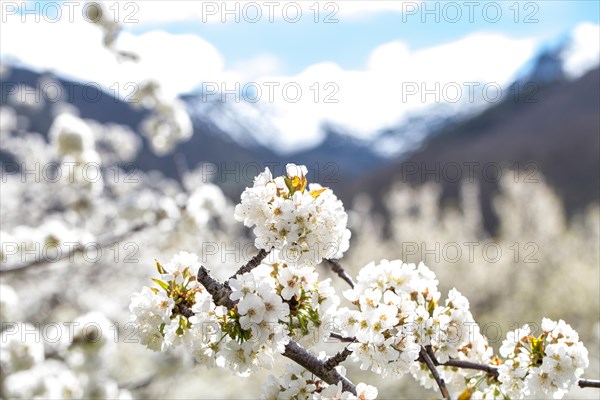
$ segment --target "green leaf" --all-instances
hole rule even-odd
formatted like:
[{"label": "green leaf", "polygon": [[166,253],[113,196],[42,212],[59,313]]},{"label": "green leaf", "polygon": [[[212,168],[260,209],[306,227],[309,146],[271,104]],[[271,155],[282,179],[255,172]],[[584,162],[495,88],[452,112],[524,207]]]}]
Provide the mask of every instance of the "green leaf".
[{"label": "green leaf", "polygon": [[158,279],[152,278],[152,281],[159,285],[162,288],[166,291],[169,291],[169,285],[166,283]]},{"label": "green leaf", "polygon": [[166,274],[166,270],[163,267],[158,260],[155,260],[156,267],[160,275],[161,274]]},{"label": "green leaf", "polygon": [[284,177],[284,181],[286,186],[287,187],[290,194],[292,194],[294,193],[293,184],[292,180],[286,177]]}]

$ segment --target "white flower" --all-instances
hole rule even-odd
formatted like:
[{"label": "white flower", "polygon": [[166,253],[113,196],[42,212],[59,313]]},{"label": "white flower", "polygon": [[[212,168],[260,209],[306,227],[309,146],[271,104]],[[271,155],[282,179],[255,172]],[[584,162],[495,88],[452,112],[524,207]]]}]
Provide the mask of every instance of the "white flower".
[{"label": "white flower", "polygon": [[193,275],[197,272],[201,265],[198,260],[198,255],[191,253],[182,251],[174,255],[170,263],[164,265],[164,268],[168,274],[164,274],[160,277],[165,281],[169,281],[174,280],[178,284],[184,283],[183,272],[187,267]]},{"label": "white flower", "polygon": [[[262,388],[263,390],[262,398],[267,400],[290,399],[336,400],[375,399],[377,395],[377,389],[364,383],[360,383],[356,386],[357,392],[357,396],[344,390],[341,381],[334,385],[329,385],[321,380],[310,372],[298,365],[294,364],[287,364],[285,367],[281,376],[277,377],[270,375]],[[322,360],[326,357],[322,351],[318,358]],[[343,367],[339,367],[341,375],[346,373]]]},{"label": "white flower", "polygon": [[130,310],[134,315],[134,321],[138,326],[137,333],[140,339],[140,342],[155,351],[165,351],[169,343],[164,341],[164,334],[160,332],[160,327],[163,323],[167,325],[171,323],[170,317],[175,303],[165,292],[160,292],[156,293],[147,287],[144,287],[140,293],[134,293],[131,297]]},{"label": "white flower", "polygon": [[277,322],[280,320],[284,320],[288,317],[289,313],[289,305],[283,302],[280,296],[276,295],[273,288],[270,288],[271,292],[267,294],[266,290],[263,292],[259,292],[265,307],[265,310],[263,318],[265,321],[272,322]]},{"label": "white flower", "polygon": [[243,297],[239,302],[237,306],[237,310],[241,316],[240,320],[240,324],[243,329],[247,329],[250,324],[257,324],[261,322],[265,313],[265,305],[263,301],[260,297],[256,295],[251,293]]},{"label": "white flower", "polygon": [[526,337],[531,333],[530,329],[528,325],[524,325],[523,327],[507,333],[507,338],[503,341],[501,346],[499,350],[500,354],[504,357],[510,357],[514,352],[516,346],[521,340],[521,338]]},{"label": "white flower", "polygon": [[279,274],[279,282],[283,288],[281,292],[282,299],[289,300],[295,296],[299,294],[301,287],[301,283],[300,277],[295,269],[291,268],[282,268]]},{"label": "white flower", "polygon": [[510,398],[523,398],[525,391],[525,383],[524,379],[528,371],[528,367],[529,361],[527,356],[516,359],[508,359],[503,364],[498,367],[499,377],[502,391]]},{"label": "white flower", "polygon": [[344,392],[343,390],[342,383],[340,382],[336,385],[332,385],[325,387],[320,393],[316,393],[312,396],[314,400],[338,400],[349,399],[351,395],[349,392]]},{"label": "white flower", "polygon": [[111,338],[114,338],[112,330],[114,329],[112,322],[103,314],[96,311],[92,311],[75,319],[74,323],[75,327],[74,332],[74,341],[81,341],[88,345],[92,345],[97,347],[101,347],[107,344],[111,343]]},{"label": "white flower", "polygon": [[256,290],[256,281],[254,275],[251,273],[245,273],[245,274],[229,280],[229,285],[232,290],[230,297],[231,300],[236,301],[250,293]]},{"label": "white flower", "polygon": [[541,327],[544,332],[550,332],[554,330],[557,326],[557,323],[547,318],[543,318],[542,320]]},{"label": "white flower", "polygon": [[359,383],[356,387],[357,394],[357,398],[360,400],[371,400],[376,399],[376,398],[378,394],[378,390],[374,387],[363,383]]},{"label": "white flower", "polygon": [[454,288],[448,292],[447,306],[452,307],[455,309],[464,309],[469,310],[469,303],[468,299],[464,296],[457,290]]},{"label": "white flower", "polygon": [[271,172],[269,168],[265,168],[265,171],[261,173],[257,176],[254,178],[254,182],[255,186],[264,186],[268,183],[273,180]]},{"label": "white flower", "polygon": [[130,311],[135,315],[136,319],[155,319],[165,323],[169,323],[174,303],[173,299],[167,296],[166,292],[159,291],[156,293],[148,287],[143,287],[141,293],[135,293],[131,296]]},{"label": "white flower", "polygon": [[147,118],[142,121],[142,130],[149,140],[154,152],[159,155],[163,155],[172,151],[179,142],[187,141],[193,135],[193,126],[190,118],[185,109],[185,104],[177,99],[166,99],[159,96],[155,96],[156,103],[152,110],[153,112]]},{"label": "white flower", "polygon": [[338,310],[338,317],[336,320],[338,329],[347,337],[351,337],[355,336],[359,328],[359,325],[361,321],[361,313],[355,310],[351,310],[345,307]]},{"label": "white flower", "polygon": [[241,344],[233,340],[227,342],[227,344],[220,349],[217,355],[217,365],[223,367],[231,369],[241,376],[247,376],[252,372],[260,368],[272,368],[273,360],[273,353],[267,350],[257,349],[254,343],[247,341]]},{"label": "white flower", "polygon": [[306,166],[302,165],[297,165],[292,163],[288,163],[286,167],[286,172],[288,176],[288,177],[292,178],[293,177],[304,177],[307,175],[308,171]]}]

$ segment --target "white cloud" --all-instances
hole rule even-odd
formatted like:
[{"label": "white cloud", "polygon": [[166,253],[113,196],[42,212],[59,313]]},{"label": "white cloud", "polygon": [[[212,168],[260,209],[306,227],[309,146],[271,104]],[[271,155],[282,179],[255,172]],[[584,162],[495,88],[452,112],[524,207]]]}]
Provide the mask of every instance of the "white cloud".
[{"label": "white cloud", "polygon": [[166,95],[174,95],[188,91],[206,79],[219,79],[224,68],[224,59],[213,45],[196,35],[175,35],[160,31],[154,31],[138,35],[124,32],[118,38],[117,47],[122,50],[132,51],[140,56],[140,62],[118,61],[115,55],[102,46],[102,30],[82,19],[71,22],[66,18],[53,22],[42,19],[38,23],[32,18],[21,24],[20,18],[10,18],[2,25],[2,35],[0,39],[0,54],[3,59],[11,57],[38,70],[54,70],[60,74],[86,82],[93,82],[116,91],[115,83],[119,83],[118,90],[124,96],[127,92],[124,87],[127,82],[138,82],[151,78],[162,82]]},{"label": "white cloud", "polygon": [[231,69],[239,72],[239,78],[243,81],[252,81],[260,77],[278,74],[282,68],[282,63],[277,57],[271,54],[264,53],[239,62],[232,66]]},{"label": "white cloud", "polygon": [[[492,102],[496,95],[496,87],[505,88],[513,80],[515,72],[532,56],[537,44],[534,39],[513,39],[497,34],[472,34],[460,40],[442,45],[415,51],[411,51],[405,43],[399,41],[383,44],[372,51],[365,69],[348,71],[333,63],[314,64],[296,76],[279,76],[263,77],[260,81],[266,86],[266,82],[277,82],[281,85],[275,91],[277,101],[263,105],[271,116],[271,122],[279,135],[270,134],[263,137],[266,142],[274,142],[277,148],[288,150],[312,146],[322,138],[322,125],[328,124],[360,137],[371,137],[384,128],[395,126],[415,112],[425,110],[437,101],[455,100],[458,95],[457,106],[471,103],[487,95]],[[286,85],[299,85],[302,90],[302,96],[298,102],[286,101],[282,89]],[[326,103],[327,94],[338,103]],[[484,84],[490,84],[487,91],[483,93]],[[435,92],[423,97],[426,90]],[[246,124],[252,124],[249,113]],[[315,99],[317,87],[319,92]],[[475,98],[470,99],[471,92]]]},{"label": "white cloud", "polygon": [[589,23],[581,23],[573,30],[572,37],[572,42],[563,55],[565,73],[572,79],[575,79],[583,75],[592,68],[597,67],[600,61],[600,25]]},{"label": "white cloud", "polygon": [[154,31],[138,35],[127,33],[122,34],[118,42],[120,47],[130,49],[139,55],[141,61],[131,66],[138,70],[137,80],[153,78],[160,82],[168,94],[174,95],[187,92],[204,81],[220,77],[224,68],[224,59],[214,46],[198,36],[189,34],[182,34],[176,35],[160,31]]}]

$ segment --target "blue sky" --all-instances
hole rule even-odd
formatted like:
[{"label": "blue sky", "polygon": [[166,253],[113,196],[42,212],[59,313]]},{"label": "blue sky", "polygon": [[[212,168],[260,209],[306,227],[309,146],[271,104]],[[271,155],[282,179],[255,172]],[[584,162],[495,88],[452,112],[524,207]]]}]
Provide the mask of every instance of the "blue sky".
[{"label": "blue sky", "polygon": [[[500,32],[515,38],[530,37],[550,38],[569,30],[582,21],[598,23],[600,18],[600,1],[593,0],[545,1],[510,1],[483,2],[471,8],[473,12],[473,22],[469,22],[469,6],[464,6],[464,1],[457,1],[462,16],[456,23],[444,18],[445,13],[450,20],[455,18],[452,7],[444,9],[444,2],[427,2],[413,14],[403,16],[401,12],[385,12],[359,17],[354,16],[347,18],[336,13],[338,23],[314,23],[312,11],[307,11],[297,23],[289,23],[280,18],[271,23],[264,17],[257,23],[246,22],[242,16],[237,24],[229,16],[227,23],[202,23],[196,20],[144,24],[134,27],[133,31],[141,33],[160,28],[172,33],[188,33],[200,35],[220,49],[228,66],[262,53],[272,54],[280,58],[285,73],[296,73],[309,65],[324,61],[333,61],[345,68],[353,69],[362,67],[374,47],[393,40],[401,40],[409,45],[412,51],[452,41],[474,32]],[[485,6],[486,2],[501,5],[502,15],[495,20],[495,5]],[[425,14],[424,9],[434,11],[438,3],[439,24],[435,22],[436,14]],[[324,19],[327,12],[334,11],[321,9],[319,18]],[[484,16],[483,7],[488,11]]]}]

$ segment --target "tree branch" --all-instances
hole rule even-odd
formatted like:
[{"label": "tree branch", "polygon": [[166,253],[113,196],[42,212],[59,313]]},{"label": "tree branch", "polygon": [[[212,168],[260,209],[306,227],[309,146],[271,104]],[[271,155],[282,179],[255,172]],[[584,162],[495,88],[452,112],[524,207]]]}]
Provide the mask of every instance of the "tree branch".
[{"label": "tree branch", "polygon": [[228,279],[236,278],[238,276],[248,272],[255,268],[267,257],[271,250],[268,251],[261,248],[257,255],[252,258],[248,263],[239,268],[237,272]]},{"label": "tree branch", "polygon": [[330,337],[335,338],[341,341],[341,342],[352,343],[356,342],[356,339],[353,337],[346,337],[341,335],[337,333],[330,333]]},{"label": "tree branch", "polygon": [[331,370],[341,363],[346,360],[348,356],[352,354],[352,351],[347,348],[349,347],[345,347],[342,351],[331,357],[325,362],[325,368],[329,370]]},{"label": "tree branch", "polygon": [[431,359],[436,366],[443,366],[477,370],[485,372],[489,375],[497,379],[499,374],[497,368],[489,365],[476,363],[475,362],[467,361],[452,359],[444,363],[439,363],[430,345],[426,346],[426,350]]},{"label": "tree branch", "polygon": [[332,259],[325,259],[325,263],[326,261],[331,267],[334,272],[341,278],[349,284],[351,288],[354,288],[355,284],[352,278],[346,273],[344,269],[339,262],[339,261]]},{"label": "tree branch", "polygon": [[584,388],[600,388],[600,380],[591,380],[583,379],[578,382],[579,387]]},{"label": "tree branch", "polygon": [[95,249],[103,249],[114,245],[131,235],[140,231],[141,231],[150,226],[148,223],[139,223],[129,230],[119,235],[107,238],[98,242],[94,243],[79,244],[70,248],[68,252],[61,252],[60,256],[52,258],[47,256],[37,257],[33,260],[29,262],[20,263],[4,264],[0,266],[0,273],[5,273],[18,271],[32,267],[41,266],[53,263],[67,259],[70,259],[77,254],[83,252],[88,245],[95,244]]},{"label": "tree branch", "polygon": [[474,362],[451,359],[444,363],[438,363],[437,360],[433,362],[437,365],[451,367],[455,367],[464,369],[468,369],[477,370],[485,372],[491,376],[497,378],[499,374],[497,368],[487,365],[474,363]]},{"label": "tree branch", "polygon": [[[475,362],[452,359],[444,363],[439,363],[435,357],[431,348],[431,346],[427,346],[427,352],[435,366],[440,366],[453,367],[466,369],[470,369],[482,371],[497,379],[499,374],[497,367],[489,365],[476,363]],[[595,380],[583,379],[578,381],[578,386],[582,388],[600,388],[600,380]]]},{"label": "tree branch", "polygon": [[[477,370],[485,372],[494,377],[497,378],[499,373],[497,368],[493,366],[466,361],[450,359],[448,362],[442,363],[438,363],[435,360],[436,365],[443,366]],[[582,388],[600,388],[600,380],[582,379],[578,381],[578,386]]]},{"label": "tree branch", "polygon": [[181,314],[187,318],[193,317],[194,313],[191,308],[190,308],[183,304],[176,304],[175,306],[175,310],[176,310]]},{"label": "tree branch", "polygon": [[[356,395],[356,389],[355,385],[342,375],[334,368],[330,369],[326,368],[326,361],[320,360],[294,341],[290,341],[285,347],[284,356],[290,359],[303,367],[327,383],[332,385],[341,382],[344,391],[348,391]],[[236,303],[230,299],[231,289],[218,281],[211,276],[209,271],[202,265],[197,273],[198,280],[207,290],[213,298],[215,304],[232,309],[236,306]]]},{"label": "tree branch", "polygon": [[425,363],[431,372],[433,377],[437,384],[444,399],[450,400],[450,396],[447,388],[444,381],[440,376],[436,368],[434,363],[425,349],[425,348],[421,347],[420,353],[419,360]]},{"label": "tree branch", "polygon": [[229,309],[233,309],[236,305],[236,303],[230,299],[231,289],[218,281],[211,276],[209,271],[203,266],[201,266],[197,274],[198,280],[207,290],[212,296],[214,301],[216,305],[224,306]]},{"label": "tree branch", "polygon": [[283,355],[300,365],[324,381],[329,384],[334,385],[341,381],[342,383],[343,390],[351,392],[356,396],[356,388],[354,384],[340,374],[335,368],[331,369],[327,369],[324,361],[320,360],[314,355],[309,352],[294,341],[290,341],[285,347]]}]

